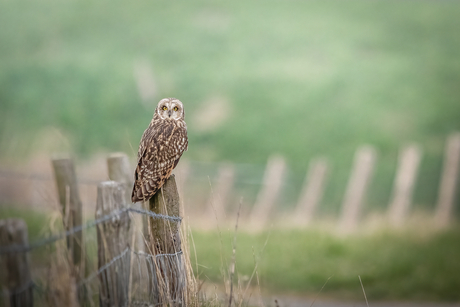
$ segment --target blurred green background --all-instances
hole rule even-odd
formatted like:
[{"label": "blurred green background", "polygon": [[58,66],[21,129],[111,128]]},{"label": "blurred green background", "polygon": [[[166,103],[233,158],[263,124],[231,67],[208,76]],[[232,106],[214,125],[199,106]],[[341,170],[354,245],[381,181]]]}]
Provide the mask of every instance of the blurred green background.
[{"label": "blurred green background", "polygon": [[[244,176],[261,178],[268,157],[275,153],[285,156],[289,169],[286,191],[279,205],[295,204],[310,160],[320,155],[329,158],[332,168],[321,211],[336,214],[340,207],[355,150],[363,144],[373,144],[378,152],[377,169],[368,194],[366,210],[384,211],[389,201],[399,150],[404,144],[416,142],[424,151],[414,197],[414,209],[432,209],[436,201],[445,141],[449,134],[460,129],[460,1],[274,1],[180,1],[0,0],[0,159],[9,163],[20,163],[38,151],[69,151],[84,160],[99,152],[123,151],[135,156],[140,138],[152,116],[156,103],[163,97],[177,97],[185,104],[190,149],[183,157],[196,162],[232,161],[238,165],[236,189],[246,184]],[[418,242],[402,261],[391,262],[408,243],[403,239],[379,237],[377,247],[371,244],[373,239],[349,242],[327,237],[316,246],[318,258],[333,259],[318,266],[319,273],[297,258],[282,262],[290,268],[301,265],[315,272],[288,271],[295,276],[284,284],[270,261],[276,261],[276,249],[268,247],[268,256],[262,260],[261,271],[272,288],[317,291],[329,275],[328,267],[339,258],[359,267],[364,259],[372,259],[379,247],[392,244],[392,253],[366,273],[369,290],[377,298],[457,299],[458,271],[449,269],[459,251],[452,245],[458,237],[457,229],[452,235],[442,234],[427,243],[434,253],[420,285],[416,278],[406,281],[425,259],[426,248]],[[210,234],[197,233],[198,257],[204,265],[218,258],[205,250]],[[147,72],[151,72],[152,94],[146,99],[141,98],[137,80]],[[331,281],[331,289],[347,290],[347,284],[357,281],[355,269],[349,277]],[[289,238],[299,237],[302,242],[311,242],[315,234],[281,233],[284,237],[273,242],[289,242]],[[249,268],[250,252],[249,247],[241,268]],[[209,275],[215,281],[219,273],[217,262]],[[252,237],[242,236],[243,245],[250,246]],[[439,287],[430,292],[434,273]],[[370,246],[362,255],[357,246]],[[231,234],[224,233],[225,241],[231,242]],[[202,173],[211,174],[204,166]],[[393,266],[387,270],[383,263]],[[395,281],[402,282],[391,288]]]},{"label": "blurred green background", "polygon": [[[150,120],[157,101],[164,97],[175,96],[185,103],[190,142],[186,158],[197,161],[228,161],[263,165],[270,154],[279,153],[286,157],[293,180],[293,194],[297,195],[310,158],[323,155],[330,159],[334,171],[324,200],[333,211],[342,197],[355,149],[366,142],[375,146],[379,153],[376,177],[371,187],[370,208],[383,208],[388,202],[399,148],[408,142],[419,142],[424,152],[415,199],[419,206],[430,207],[435,202],[445,138],[449,133],[460,129],[460,17],[460,3],[456,1],[198,1],[168,2],[146,1],[5,1],[0,2],[0,154],[2,158],[22,160],[44,144],[54,150],[71,151],[83,158],[99,151],[126,151],[134,157],[141,134]],[[155,91],[147,103],[140,98],[134,74],[138,65],[143,65],[153,72]]]}]

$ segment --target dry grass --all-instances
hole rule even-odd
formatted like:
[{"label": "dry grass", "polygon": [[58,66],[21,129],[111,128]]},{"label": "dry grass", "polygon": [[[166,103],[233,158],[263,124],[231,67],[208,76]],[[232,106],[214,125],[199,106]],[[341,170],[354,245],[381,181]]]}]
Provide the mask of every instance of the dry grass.
[{"label": "dry grass", "polygon": [[[79,297],[84,300],[86,306],[99,306],[99,277],[96,273],[98,269],[97,264],[97,248],[94,228],[90,228],[85,233],[83,245],[83,253],[85,254],[79,267],[75,267],[65,239],[40,248],[31,252],[32,264],[32,278],[37,287],[38,295],[35,295],[35,302],[37,306],[66,306],[75,307],[80,306]],[[147,277],[147,263],[140,258],[131,257],[130,266],[131,273],[129,284],[129,297],[134,301],[142,303],[151,301],[153,290],[154,299],[170,306],[178,306],[178,300],[172,297],[169,286],[165,279],[161,268],[173,267],[184,272],[185,285],[179,299],[183,306],[218,306],[217,302],[199,294],[200,289],[195,278],[190,260],[190,248],[189,238],[192,233],[185,222],[180,229],[183,253],[181,257],[171,257],[167,263],[153,259],[150,263],[153,267],[154,276]],[[43,219],[40,228],[45,229],[33,241],[46,237],[56,235],[62,232],[65,216],[66,215],[57,210],[48,215],[46,226]],[[133,225],[135,230],[140,231],[142,227],[137,227],[135,219]],[[151,283],[153,279],[157,280],[156,286]],[[141,266],[142,274],[136,273]],[[127,261],[124,257],[116,261]],[[87,280],[83,278],[94,277]]]},{"label": "dry grass", "polygon": [[[84,270],[86,262],[84,258],[80,268],[77,268],[73,263],[71,254],[67,246],[66,240],[60,240],[52,245],[46,245],[46,259],[41,259],[46,262],[46,267],[43,276],[38,276],[41,280],[44,290],[44,301],[47,306],[64,306],[75,307],[79,306],[77,281],[79,280],[79,271]],[[63,214],[59,211],[55,211],[51,215],[47,225],[49,230],[49,235],[55,235],[61,232],[64,218]]]},{"label": "dry grass", "polygon": [[[214,304],[231,307],[232,306],[247,306],[254,292],[258,295],[257,300],[259,306],[264,306],[262,298],[258,273],[258,263],[265,247],[268,243],[269,235],[268,235],[263,248],[257,257],[253,247],[252,252],[254,261],[252,273],[250,277],[238,274],[236,257],[237,245],[237,233],[239,226],[241,209],[243,200],[240,199],[238,210],[236,212],[236,220],[234,226],[234,230],[232,242],[232,255],[229,263],[226,257],[223,238],[221,229],[222,225],[226,225],[225,221],[220,221],[214,205],[214,197],[220,197],[211,192],[211,194],[210,204],[213,210],[214,216],[216,220],[216,228],[220,244],[220,255],[219,253],[220,265],[219,270],[224,289],[222,290],[215,286],[203,292],[214,298],[210,301]],[[201,278],[201,285],[210,279],[200,271],[194,242],[193,241],[194,254],[194,258],[196,262],[196,268],[195,275]],[[257,284],[257,288],[251,287],[254,277],[256,278]],[[237,277],[236,286],[234,280],[235,274]],[[212,192],[212,184],[209,182],[211,190]],[[190,232],[192,238],[192,233]]]}]

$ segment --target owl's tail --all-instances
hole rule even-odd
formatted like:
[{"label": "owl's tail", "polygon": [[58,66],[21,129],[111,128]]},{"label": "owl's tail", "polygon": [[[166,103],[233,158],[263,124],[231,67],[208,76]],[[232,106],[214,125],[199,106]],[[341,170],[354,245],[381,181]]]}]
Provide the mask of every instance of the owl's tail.
[{"label": "owl's tail", "polygon": [[138,202],[148,201],[161,187],[164,183],[164,180],[160,180],[156,186],[152,186],[148,181],[145,182],[135,181],[133,188],[132,195],[132,201],[133,203]]}]

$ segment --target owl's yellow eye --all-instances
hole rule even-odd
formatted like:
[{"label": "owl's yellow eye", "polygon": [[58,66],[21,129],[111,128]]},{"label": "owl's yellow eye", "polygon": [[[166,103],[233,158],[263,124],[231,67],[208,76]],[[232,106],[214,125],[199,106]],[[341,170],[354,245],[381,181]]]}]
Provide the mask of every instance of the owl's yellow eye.
[{"label": "owl's yellow eye", "polygon": [[173,108],[174,111],[178,111],[178,107],[177,106]]},{"label": "owl's yellow eye", "polygon": [[165,106],[164,105],[162,109],[166,111],[167,110],[169,109]]}]

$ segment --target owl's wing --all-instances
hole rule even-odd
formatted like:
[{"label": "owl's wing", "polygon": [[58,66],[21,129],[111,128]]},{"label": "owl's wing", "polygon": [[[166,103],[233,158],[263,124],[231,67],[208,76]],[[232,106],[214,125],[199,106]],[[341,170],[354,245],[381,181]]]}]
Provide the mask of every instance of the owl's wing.
[{"label": "owl's wing", "polygon": [[175,145],[176,156],[175,159],[176,159],[174,164],[173,169],[176,167],[183,153],[188,150],[188,143],[187,128],[185,123],[183,127],[179,127],[173,136],[174,141]]},{"label": "owl's wing", "polygon": [[165,135],[168,131],[159,125],[153,125],[151,124],[144,132],[140,142],[138,154],[137,164],[135,172],[134,185],[132,193],[132,202],[147,200],[158,190],[160,171],[159,173],[160,158],[161,158],[159,153],[161,145],[164,141]]},{"label": "owl's wing", "polygon": [[185,137],[178,127],[174,125],[165,125],[151,126],[144,132],[139,148],[138,157],[138,161],[135,173],[135,180],[132,195],[132,202],[147,200],[153,196],[169,177],[173,168],[176,166],[186,146],[184,147],[186,139],[186,130]]}]

